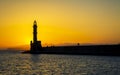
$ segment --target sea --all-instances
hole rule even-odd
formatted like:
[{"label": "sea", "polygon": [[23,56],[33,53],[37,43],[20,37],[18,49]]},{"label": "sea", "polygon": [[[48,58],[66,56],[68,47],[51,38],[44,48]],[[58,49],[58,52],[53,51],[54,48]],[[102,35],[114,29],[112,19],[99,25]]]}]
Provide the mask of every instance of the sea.
[{"label": "sea", "polygon": [[19,52],[21,51],[0,51],[0,75],[120,75],[120,57],[118,56],[102,56],[84,55],[66,55],[48,54],[36,54],[38,55],[32,54],[23,54]]}]

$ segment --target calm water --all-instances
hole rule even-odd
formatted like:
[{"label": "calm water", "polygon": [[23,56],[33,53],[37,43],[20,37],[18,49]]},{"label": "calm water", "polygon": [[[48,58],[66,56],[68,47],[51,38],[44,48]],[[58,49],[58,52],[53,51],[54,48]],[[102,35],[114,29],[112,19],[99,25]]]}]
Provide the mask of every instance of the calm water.
[{"label": "calm water", "polygon": [[40,55],[22,54],[15,52],[0,52],[0,75],[33,75],[120,75],[120,57],[102,56],[98,56],[76,55],[52,55],[44,54]]}]

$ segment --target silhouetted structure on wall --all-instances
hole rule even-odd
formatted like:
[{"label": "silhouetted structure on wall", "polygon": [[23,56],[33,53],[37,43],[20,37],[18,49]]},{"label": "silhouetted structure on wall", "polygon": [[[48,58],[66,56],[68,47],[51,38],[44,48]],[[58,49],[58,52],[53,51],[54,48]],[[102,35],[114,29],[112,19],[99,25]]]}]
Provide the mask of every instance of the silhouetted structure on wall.
[{"label": "silhouetted structure on wall", "polygon": [[36,19],[33,24],[33,43],[31,40],[30,45],[30,51],[33,52],[40,52],[41,48],[42,50],[41,41],[37,41],[37,24]]},{"label": "silhouetted structure on wall", "polygon": [[78,46],[58,46],[46,47],[42,47],[41,45],[41,41],[37,41],[37,23],[38,22],[34,21],[33,26],[33,43],[31,40],[30,45],[30,51],[25,51],[21,53],[25,53],[38,54],[74,54],[89,55],[109,55],[120,56],[120,44],[116,44],[114,45],[115,44],[111,45],[89,45],[83,46],[85,45],[81,46],[78,42],[77,45]]}]

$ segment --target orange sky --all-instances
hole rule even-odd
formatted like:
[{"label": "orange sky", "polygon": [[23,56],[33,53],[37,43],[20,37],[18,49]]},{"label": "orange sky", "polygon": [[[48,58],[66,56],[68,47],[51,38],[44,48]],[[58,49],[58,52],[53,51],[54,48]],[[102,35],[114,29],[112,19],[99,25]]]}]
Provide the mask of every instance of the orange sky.
[{"label": "orange sky", "polygon": [[32,39],[32,32],[33,21],[36,20],[38,25],[38,39],[42,41],[42,44],[47,45],[49,44],[54,45],[66,43],[86,43],[101,44],[105,44],[120,43],[120,0],[0,0],[0,48],[15,47],[13,46],[27,45]]}]

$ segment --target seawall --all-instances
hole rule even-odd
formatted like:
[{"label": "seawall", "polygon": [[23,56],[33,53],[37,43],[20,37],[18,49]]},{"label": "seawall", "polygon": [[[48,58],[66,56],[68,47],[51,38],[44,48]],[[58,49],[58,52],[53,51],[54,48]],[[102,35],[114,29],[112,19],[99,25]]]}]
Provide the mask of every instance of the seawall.
[{"label": "seawall", "polygon": [[114,56],[112,55],[116,56],[120,56],[120,45],[92,45],[88,46],[67,46],[53,47],[44,47],[40,50],[36,52],[26,51],[22,53],[40,54],[69,54],[84,55],[109,55]]}]

